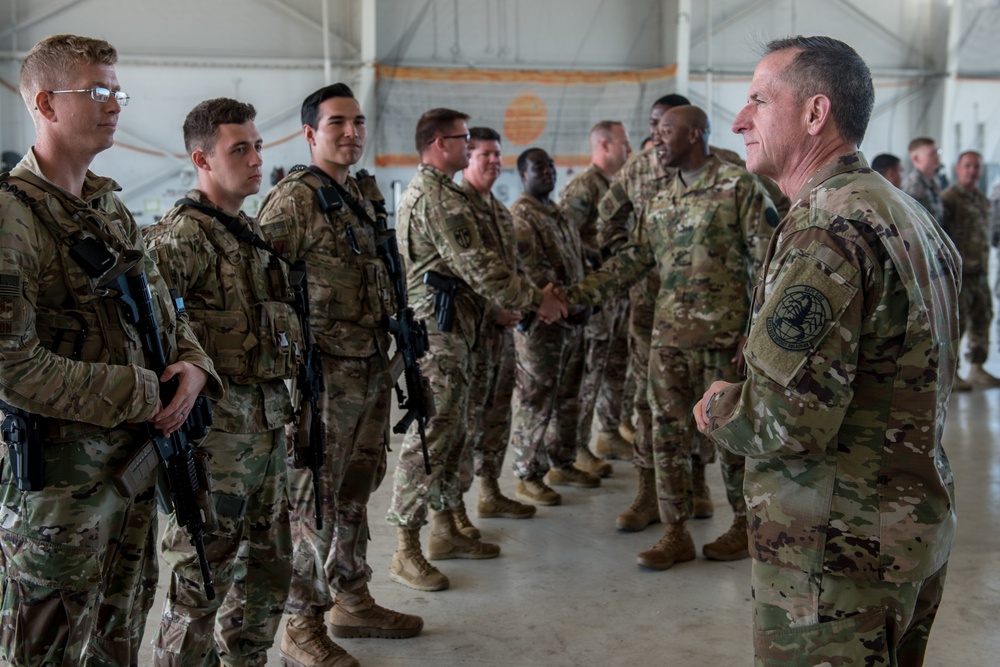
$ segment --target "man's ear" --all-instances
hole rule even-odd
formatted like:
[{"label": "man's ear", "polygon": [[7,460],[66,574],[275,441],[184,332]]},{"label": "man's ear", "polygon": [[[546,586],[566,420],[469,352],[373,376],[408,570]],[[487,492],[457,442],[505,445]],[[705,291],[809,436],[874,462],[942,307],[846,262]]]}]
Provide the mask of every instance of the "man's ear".
[{"label": "man's ear", "polygon": [[51,95],[44,91],[38,91],[34,98],[35,107],[40,115],[41,115],[50,121],[55,121],[57,120],[55,111],[51,104]]},{"label": "man's ear", "polygon": [[829,98],[821,94],[813,96],[807,100],[806,107],[806,126],[809,134],[815,136],[821,133],[823,129],[831,119],[831,103]]},{"label": "man's ear", "polygon": [[207,155],[202,149],[196,149],[191,155],[191,160],[195,167],[202,170],[210,171],[211,169],[210,165],[207,159]]}]

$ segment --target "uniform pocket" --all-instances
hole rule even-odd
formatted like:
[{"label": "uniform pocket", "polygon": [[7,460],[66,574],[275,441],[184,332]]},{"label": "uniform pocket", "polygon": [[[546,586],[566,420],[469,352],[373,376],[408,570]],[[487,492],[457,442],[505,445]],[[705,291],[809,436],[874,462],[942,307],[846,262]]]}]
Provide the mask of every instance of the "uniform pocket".
[{"label": "uniform pocket", "polygon": [[875,609],[842,619],[807,626],[754,632],[755,665],[759,667],[800,667],[804,665],[837,665],[841,667],[886,667],[890,665],[887,639],[885,610]]}]

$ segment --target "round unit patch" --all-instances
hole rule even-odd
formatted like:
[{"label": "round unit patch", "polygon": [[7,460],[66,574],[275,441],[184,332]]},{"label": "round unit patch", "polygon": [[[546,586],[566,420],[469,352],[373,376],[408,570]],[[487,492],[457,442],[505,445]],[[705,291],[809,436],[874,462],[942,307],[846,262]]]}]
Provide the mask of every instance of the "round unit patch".
[{"label": "round unit patch", "polygon": [[822,292],[808,285],[796,285],[786,290],[771,317],[767,318],[766,325],[768,333],[772,341],[781,348],[793,351],[801,351],[809,348],[813,340],[823,331],[826,324],[832,317],[830,302]]}]

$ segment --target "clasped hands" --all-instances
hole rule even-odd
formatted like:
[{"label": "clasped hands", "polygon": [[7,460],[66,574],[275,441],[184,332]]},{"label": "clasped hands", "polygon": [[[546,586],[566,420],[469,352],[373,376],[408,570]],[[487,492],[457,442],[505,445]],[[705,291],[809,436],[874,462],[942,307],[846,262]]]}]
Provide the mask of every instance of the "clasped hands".
[{"label": "clasped hands", "polygon": [[537,312],[540,319],[546,324],[552,324],[560,319],[568,316],[569,310],[566,295],[562,288],[558,287],[550,282],[543,290],[543,300]]}]

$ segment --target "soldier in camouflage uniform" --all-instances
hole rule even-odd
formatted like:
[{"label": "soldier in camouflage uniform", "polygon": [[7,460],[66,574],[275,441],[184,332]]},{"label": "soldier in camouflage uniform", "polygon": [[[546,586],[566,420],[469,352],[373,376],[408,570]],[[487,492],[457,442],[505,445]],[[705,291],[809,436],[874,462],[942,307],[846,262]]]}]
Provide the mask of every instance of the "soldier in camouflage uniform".
[{"label": "soldier in camouflage uniform", "polygon": [[[598,440],[616,439],[621,421],[621,413],[628,353],[627,344],[627,323],[628,303],[627,296],[619,296],[603,304],[589,319],[585,332],[585,370],[578,397],[580,411],[577,438],[576,466],[601,477],[610,476],[613,466],[596,458],[588,448],[595,414],[599,421]],[[571,179],[562,190],[559,207],[564,217],[579,230],[585,256],[585,269],[596,270],[603,260],[597,232],[598,204],[610,186],[610,181],[626,162],[631,151],[627,130],[621,122],[601,121],[590,130],[592,163],[588,168]]]},{"label": "soldier in camouflage uniform", "polygon": [[[659,516],[666,525],[663,537],[653,548],[639,553],[638,564],[658,571],[695,558],[694,543],[685,526],[692,509],[691,459],[695,441],[701,437],[694,431],[689,410],[712,380],[738,378],[736,359],[748,317],[751,277],[759,268],[763,253],[778,216],[769,197],[752,174],[709,153],[707,116],[697,107],[679,105],[661,116],[655,143],[663,167],[678,170],[665,189],[647,205],[639,220],[631,241],[591,277],[566,292],[569,303],[600,303],[618,288],[634,283],[654,265],[661,283],[656,293],[649,368],[649,400],[653,415],[652,451]],[[722,457],[723,477],[735,519],[729,531],[702,549],[707,559],[732,560],[748,557],[746,538],[746,507],[743,500],[743,458],[725,452]]]},{"label": "soldier in camouflage uniform", "polygon": [[[15,665],[137,665],[140,642],[156,585],[154,475],[132,476],[132,490],[116,486],[124,477],[117,472],[136,455],[150,454],[148,426],[168,435],[181,428],[203,388],[215,398],[222,396],[222,384],[183,315],[179,314],[127,208],[115,194],[118,184],[87,169],[96,154],[111,147],[119,113],[128,100],[115,75],[116,49],[105,41],[59,34],[34,45],[21,67],[20,90],[36,127],[36,144],[5,179],[0,194],[0,394],[3,403],[4,463],[0,479],[0,573],[4,581],[0,610],[0,657]],[[114,291],[99,286],[135,268],[145,271],[168,367],[157,378],[143,352],[140,333]],[[41,452],[41,471],[22,492],[13,458],[21,435],[14,428],[15,409],[30,413],[24,421],[37,421],[38,428],[27,435],[27,447]],[[159,384],[173,378],[179,381],[170,404],[162,405]]]},{"label": "soldier in camouflage uniform", "polygon": [[[583,332],[588,309],[578,309],[574,317],[551,325],[535,322],[515,334],[516,362],[516,383],[512,402],[513,418],[512,431],[513,469],[519,479],[516,494],[519,499],[535,504],[554,505],[561,503],[561,495],[548,487],[558,485],[592,488],[600,486],[600,477],[574,466],[579,418],[578,392],[583,378],[584,362]],[[564,287],[584,278],[583,251],[578,228],[564,217],[549,197],[555,186],[555,167],[547,153],[538,147],[523,151],[516,162],[525,189],[511,208],[517,243],[517,262],[520,270],[537,284],[549,283]]]},{"label": "soldier in camouflage uniform", "polygon": [[[394,475],[394,490],[386,520],[397,527],[398,543],[389,576],[400,584],[424,591],[444,590],[449,584],[448,578],[424,559],[418,536],[430,509],[432,526],[428,551],[431,559],[469,558],[480,559],[497,557],[500,548],[460,533],[453,512],[461,503],[460,465],[463,456],[469,387],[472,383],[477,342],[483,318],[491,303],[509,310],[537,310],[547,320],[565,312],[550,285],[542,290],[515,274],[483,239],[467,192],[451,179],[469,164],[469,133],[466,114],[444,108],[427,111],[418,122],[414,139],[422,162],[400,201],[397,228],[401,253],[407,263],[408,285],[415,314],[426,321],[429,332],[429,351],[421,360],[421,370],[432,388],[436,414],[427,423],[426,438],[432,473],[425,473],[419,434],[413,429],[405,436]],[[443,302],[439,293],[449,286],[455,290],[450,304]],[[425,283],[425,278],[439,282],[440,290]]]},{"label": "soldier in camouflage uniform", "polygon": [[[521,321],[522,313],[505,309],[494,302],[485,310],[475,347],[476,355],[473,365],[477,379],[469,387],[468,414],[462,481],[462,494],[470,490],[473,474],[480,479],[480,491],[476,514],[481,518],[530,518],[537,512],[533,505],[524,504],[502,495],[498,482],[510,435],[511,419],[511,399],[514,387],[515,359],[513,328]],[[514,226],[510,213],[504,205],[492,195],[491,189],[502,170],[500,135],[490,128],[474,127],[470,129],[471,143],[469,166],[464,169],[461,187],[470,202],[484,246],[490,248],[512,273],[516,271]],[[478,529],[471,525],[462,507],[452,510],[461,531],[478,538]]]},{"label": "soldier in camouflage uniform", "polygon": [[262,203],[259,218],[263,232],[291,261],[303,259],[308,264],[311,329],[322,357],[326,389],[323,399],[322,420],[325,425],[325,459],[319,477],[322,529],[317,529],[313,515],[315,500],[311,471],[297,459],[288,470],[288,494],[293,550],[291,587],[285,610],[290,616],[279,648],[287,664],[306,667],[348,667],[358,663],[327,636],[322,614],[330,609],[329,624],[337,637],[405,638],[417,635],[423,627],[422,618],[385,609],[374,602],[367,587],[372,573],[367,561],[368,526],[367,505],[371,494],[379,485],[385,473],[391,394],[387,355],[390,339],[381,322],[383,315],[395,315],[395,300],[386,267],[376,254],[373,201],[382,200],[371,176],[350,177],[349,170],[362,157],[366,139],[365,117],[349,86],[336,84],[316,90],[302,104],[303,133],[311,152],[311,167],[294,170],[269,192]]},{"label": "soldier in camouflage uniform", "polygon": [[919,137],[912,140],[908,147],[909,155],[914,168],[905,178],[901,187],[904,192],[913,198],[923,206],[939,224],[943,222],[944,206],[941,197],[942,192],[937,173],[941,166],[940,159],[940,153],[933,139],[926,137]]},{"label": "soldier in camouflage uniform", "polygon": [[989,329],[993,314],[992,297],[989,286],[989,251],[988,234],[990,202],[977,186],[982,172],[982,158],[978,152],[968,151],[960,155],[956,164],[957,182],[942,193],[944,212],[942,227],[957,247],[963,259],[962,270],[962,286],[959,302],[959,321],[962,334],[969,334],[966,360],[971,364],[967,379],[956,378],[956,390],[961,383],[973,387],[985,388],[1000,386],[1000,380],[987,372],[983,367],[989,352]]},{"label": "soldier in camouflage uniform", "polygon": [[[183,125],[185,145],[198,175],[198,187],[143,233],[168,285],[181,294],[192,326],[226,384],[226,396],[215,405],[213,428],[199,446],[211,458],[212,488],[220,528],[205,536],[206,549],[216,585],[216,599],[208,601],[200,584],[199,561],[184,529],[171,513],[161,546],[161,555],[172,570],[160,628],[154,641],[154,665],[164,666],[264,665],[283,611],[291,575],[291,542],[286,495],[285,426],[293,416],[285,380],[295,377],[303,349],[302,328],[290,301],[291,292],[278,259],[238,238],[231,229],[256,231],[256,222],[240,212],[245,197],[260,191],[262,142],[253,122],[257,111],[251,106],[226,97],[200,103],[188,115]],[[243,540],[248,551],[236,590],[232,590],[237,553]]]},{"label": "soldier in camouflage uniform", "polygon": [[732,126],[747,142],[749,169],[774,176],[786,193],[795,194],[796,204],[774,234],[755,295],[753,321],[744,351],[749,376],[742,384],[713,383],[694,410],[700,426],[721,446],[747,457],[746,494],[750,517],[756,665],[922,665],[928,634],[940,600],[955,524],[953,479],[941,440],[958,351],[959,327],[956,312],[962,258],[928,213],[871,170],[858,150],[875,100],[869,68],[850,46],[824,36],[773,41],[754,74],[748,103]]}]

